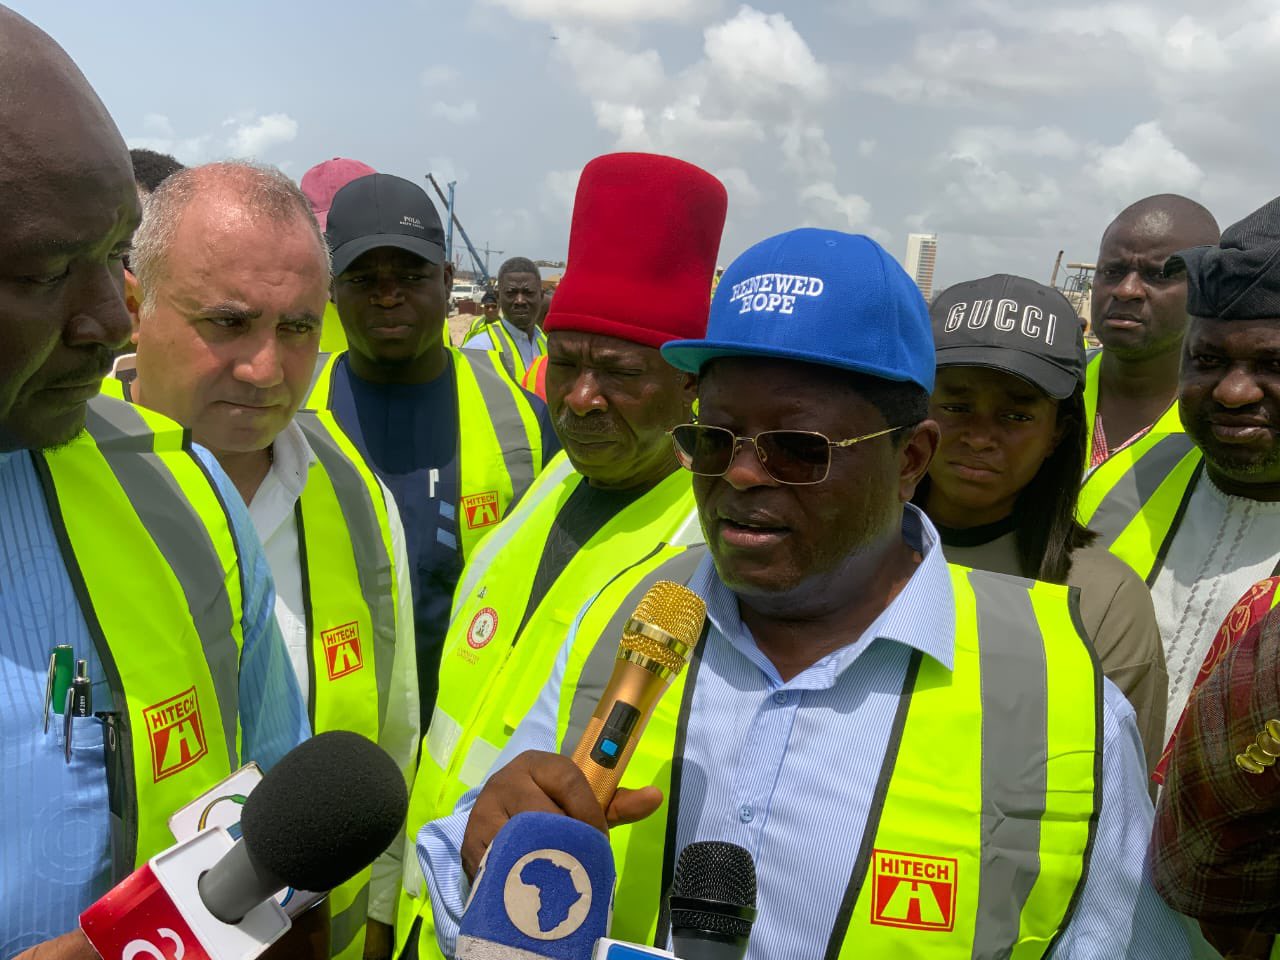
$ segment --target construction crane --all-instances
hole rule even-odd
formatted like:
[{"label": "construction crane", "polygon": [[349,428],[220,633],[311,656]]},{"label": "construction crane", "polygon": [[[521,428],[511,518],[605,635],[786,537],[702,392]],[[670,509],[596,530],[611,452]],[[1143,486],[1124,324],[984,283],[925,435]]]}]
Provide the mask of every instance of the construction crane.
[{"label": "construction crane", "polygon": [[487,260],[481,258],[480,254],[468,236],[456,214],[452,198],[454,183],[449,183],[450,193],[448,198],[430,171],[426,177],[445,206],[450,218],[447,242],[447,256],[452,256],[452,232],[455,225],[470,254],[476,267],[476,271],[480,276],[482,285],[489,286],[490,276],[487,267]]}]

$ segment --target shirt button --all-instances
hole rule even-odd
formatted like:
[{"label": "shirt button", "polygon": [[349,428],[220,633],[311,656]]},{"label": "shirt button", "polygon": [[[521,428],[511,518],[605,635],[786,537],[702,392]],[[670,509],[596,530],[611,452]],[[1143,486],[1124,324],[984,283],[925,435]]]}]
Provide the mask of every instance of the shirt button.
[{"label": "shirt button", "polygon": [[779,691],[774,693],[773,698],[774,702],[779,705],[785,705],[788,701],[788,694],[784,691]]},{"label": "shirt button", "polygon": [[750,823],[754,818],[754,811],[751,805],[745,804],[740,807],[739,812],[740,821],[744,823]]}]

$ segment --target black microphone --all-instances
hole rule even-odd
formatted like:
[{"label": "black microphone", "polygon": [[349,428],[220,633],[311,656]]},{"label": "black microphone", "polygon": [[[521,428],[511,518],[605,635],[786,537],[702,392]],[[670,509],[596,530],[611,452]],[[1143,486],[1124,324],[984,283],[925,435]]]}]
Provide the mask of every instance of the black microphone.
[{"label": "black microphone", "polygon": [[742,960],[746,952],[751,927],[756,915],[756,872],[750,852],[735,844],[721,841],[699,841],[687,845],[679,856],[669,896],[672,936],[675,952],[683,960]]},{"label": "black microphone", "polygon": [[305,741],[281,759],[246,798],[240,819],[241,837],[227,854],[198,879],[199,896],[210,913],[226,924],[238,924],[248,912],[286,887],[323,892],[342,884],[376,859],[400,833],[407,812],[408,800],[404,777],[394,762],[380,747],[361,735],[346,731],[329,731]]}]

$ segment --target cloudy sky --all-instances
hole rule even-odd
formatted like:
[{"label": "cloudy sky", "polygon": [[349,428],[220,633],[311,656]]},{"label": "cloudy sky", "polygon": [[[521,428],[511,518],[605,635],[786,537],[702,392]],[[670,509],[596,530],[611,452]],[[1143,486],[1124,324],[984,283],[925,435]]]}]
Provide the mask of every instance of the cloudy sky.
[{"label": "cloudy sky", "polygon": [[1024,0],[436,0],[251,0],[196,4],[137,0],[122,5],[86,0],[7,0],[64,44],[102,96],[131,145],[160,148],[187,162],[250,155],[299,177],[312,163],[339,154],[412,179],[457,180],[459,216],[477,244],[533,257],[563,259],[573,192],[581,166],[594,155],[625,148],[674,154],[715,172],[728,187],[730,200],[722,263],[769,234],[805,224],[868,233],[901,258],[911,230],[939,233],[938,280],[944,284],[1001,270],[1047,279],[1058,249],[1070,260],[1093,260],[1102,227],[1128,202],[1162,190],[1184,193],[1209,205],[1224,226],[1280,192],[1280,135],[1272,93],[1280,49],[1280,6],[1272,0],[1029,3]]}]

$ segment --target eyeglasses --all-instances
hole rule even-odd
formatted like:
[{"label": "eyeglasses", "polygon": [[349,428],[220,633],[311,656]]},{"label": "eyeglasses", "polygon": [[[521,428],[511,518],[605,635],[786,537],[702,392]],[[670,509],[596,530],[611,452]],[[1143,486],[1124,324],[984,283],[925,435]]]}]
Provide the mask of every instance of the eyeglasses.
[{"label": "eyeglasses", "polygon": [[774,430],[762,432],[753,437],[738,436],[726,428],[702,424],[692,423],[675,427],[670,431],[677,460],[684,469],[701,476],[718,477],[727,473],[743,443],[751,443],[764,469],[777,482],[789,485],[809,485],[823,482],[829,474],[832,448],[844,448],[901,430],[904,426],[892,427],[854,438],[835,441],[818,432],[791,430]]}]

